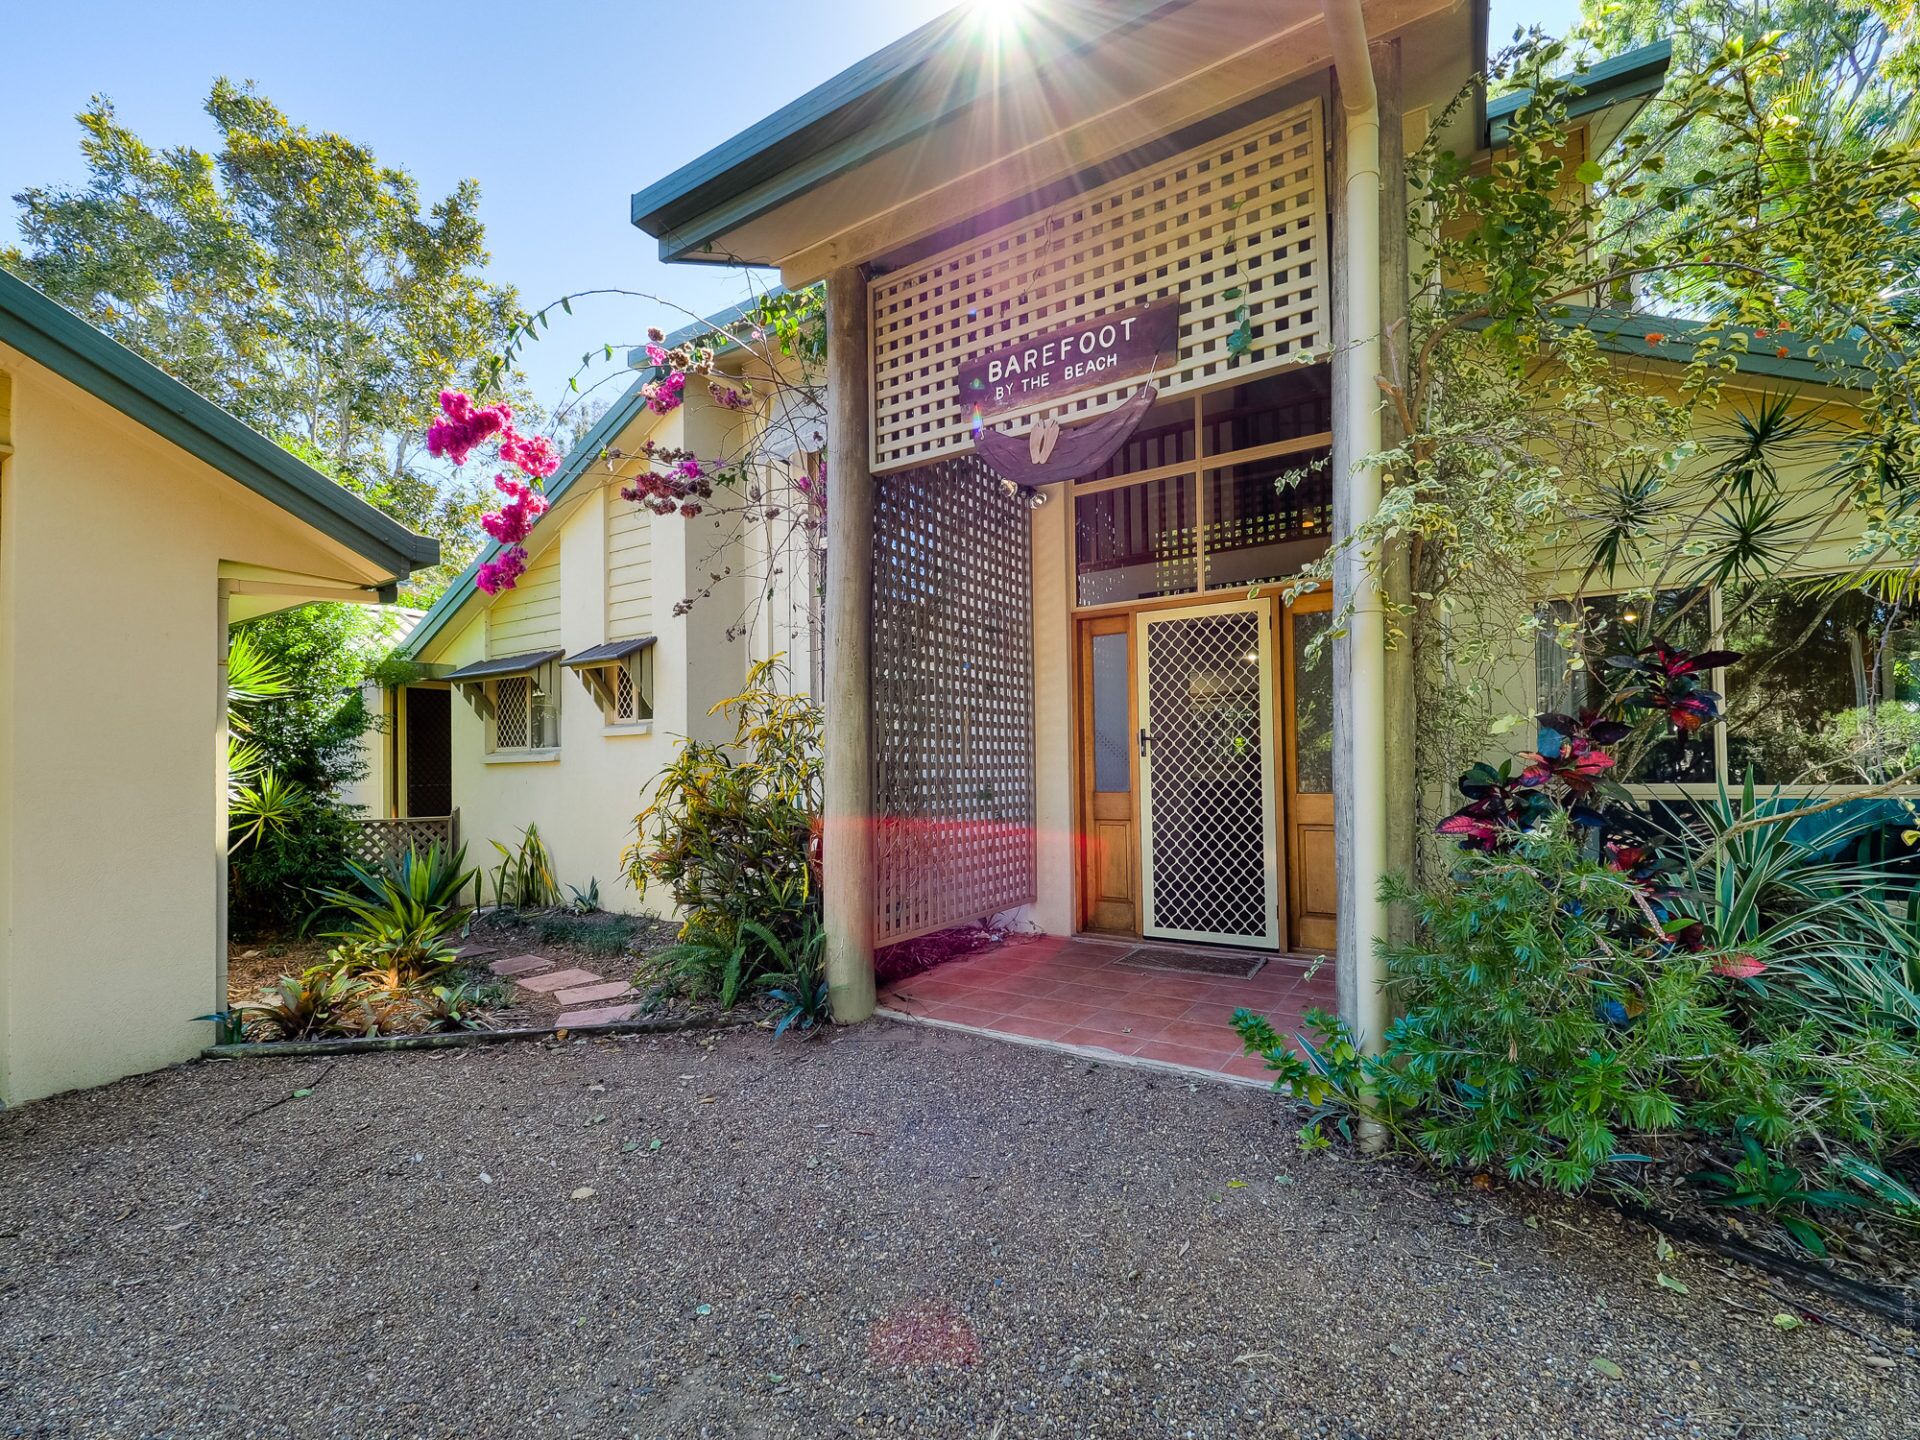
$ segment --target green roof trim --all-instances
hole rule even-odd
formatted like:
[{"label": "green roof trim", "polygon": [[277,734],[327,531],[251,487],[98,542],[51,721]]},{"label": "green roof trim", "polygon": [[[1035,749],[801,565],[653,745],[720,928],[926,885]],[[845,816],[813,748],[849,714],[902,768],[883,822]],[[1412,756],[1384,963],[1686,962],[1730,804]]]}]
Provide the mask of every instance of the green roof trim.
[{"label": "green roof trim", "polygon": [[412,532],[16,276],[0,270],[0,341],[9,345],[386,571],[388,587],[440,561],[439,541]]},{"label": "green roof trim", "polygon": [[[1579,69],[1565,78],[1583,87],[1583,93],[1568,100],[1569,117],[1580,118],[1628,101],[1650,99],[1662,89],[1672,56],[1672,40],[1663,39]],[[1485,144],[1495,148],[1507,140],[1509,120],[1533,93],[1524,88],[1487,101]]]},{"label": "green roof trim", "polygon": [[[954,51],[978,13],[972,4],[962,4],[870,56],[631,197],[631,223],[658,240],[663,262],[726,258],[702,253],[719,234],[742,225],[922,134],[1004,84],[1001,68],[986,57],[960,68],[935,101],[899,107],[900,94],[934,58]],[[1114,35],[1184,7],[1192,0],[1111,0],[1049,64],[1093,49]]]},{"label": "green roof trim", "polygon": [[[1694,359],[1696,342],[1705,332],[1732,333],[1744,328],[1648,313],[1566,306],[1556,320],[1567,328],[1592,331],[1602,351],[1685,366]],[[1744,353],[1723,347],[1723,352],[1737,357],[1737,373],[1787,380],[1794,383],[1861,390],[1872,383],[1864,367],[1864,358],[1857,346],[1828,344],[1822,357],[1813,356],[1810,346],[1796,337],[1768,336]]]}]

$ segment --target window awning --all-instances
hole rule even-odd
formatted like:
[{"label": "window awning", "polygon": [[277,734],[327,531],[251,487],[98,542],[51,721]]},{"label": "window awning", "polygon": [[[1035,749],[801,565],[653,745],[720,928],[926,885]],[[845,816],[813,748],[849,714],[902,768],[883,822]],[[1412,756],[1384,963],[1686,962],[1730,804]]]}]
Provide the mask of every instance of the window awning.
[{"label": "window awning", "polygon": [[531,674],[565,655],[565,650],[557,648],[479,661],[454,671],[445,677],[483,719],[490,716],[493,709],[485,681]]},{"label": "window awning", "polygon": [[605,643],[574,654],[564,662],[568,668],[579,669],[599,667],[612,664],[653,646],[658,638],[650,634]]},{"label": "window awning", "polygon": [[449,682],[464,683],[528,673],[565,655],[564,649],[551,649],[479,661],[454,671],[444,677]]}]

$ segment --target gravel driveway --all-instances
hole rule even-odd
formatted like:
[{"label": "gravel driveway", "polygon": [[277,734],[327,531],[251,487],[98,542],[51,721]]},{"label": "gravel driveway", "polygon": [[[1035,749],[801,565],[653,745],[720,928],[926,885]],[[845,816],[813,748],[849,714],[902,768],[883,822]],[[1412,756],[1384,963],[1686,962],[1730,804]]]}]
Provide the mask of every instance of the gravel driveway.
[{"label": "gravel driveway", "polygon": [[[771,1041],[762,1033],[193,1066],[0,1114],[0,1435],[661,1436],[1215,1437],[1914,1436],[1920,1372],[1910,1358],[1874,1366],[1862,1341],[1831,1327],[1775,1328],[1777,1301],[1700,1256],[1655,1261],[1653,1236],[1587,1211],[1454,1187],[1401,1166],[1297,1152],[1294,1117],[1274,1096],[1113,1069],[967,1036],[878,1021],[830,1042]],[[1900,1346],[1914,1338],[1852,1316]]]}]

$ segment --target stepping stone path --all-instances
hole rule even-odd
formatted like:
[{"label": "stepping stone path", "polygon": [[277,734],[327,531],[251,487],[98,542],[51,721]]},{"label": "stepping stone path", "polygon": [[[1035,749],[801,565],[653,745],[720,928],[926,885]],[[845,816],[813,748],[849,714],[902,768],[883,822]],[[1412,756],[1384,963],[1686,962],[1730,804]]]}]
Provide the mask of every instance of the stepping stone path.
[{"label": "stepping stone path", "polygon": [[511,980],[529,997],[549,997],[562,1007],[553,1022],[557,1029],[622,1021],[631,1018],[638,1009],[637,992],[627,981],[613,980],[592,971],[579,968],[553,969],[553,962],[539,955],[525,954],[494,960],[488,966],[494,975]]}]

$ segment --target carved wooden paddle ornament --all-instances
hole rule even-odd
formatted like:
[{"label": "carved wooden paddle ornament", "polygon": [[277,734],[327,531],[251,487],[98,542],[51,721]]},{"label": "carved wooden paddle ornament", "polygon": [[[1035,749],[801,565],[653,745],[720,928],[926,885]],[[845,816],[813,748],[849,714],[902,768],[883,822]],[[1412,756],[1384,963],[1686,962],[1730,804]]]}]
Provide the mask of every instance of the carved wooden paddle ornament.
[{"label": "carved wooden paddle ornament", "polygon": [[1025,439],[982,426],[975,432],[975,450],[1000,476],[1018,485],[1041,486],[1081,478],[1100,468],[1127,440],[1154,405],[1158,390],[1148,383],[1110,413],[1064,431],[1053,418],[1037,423]]}]

